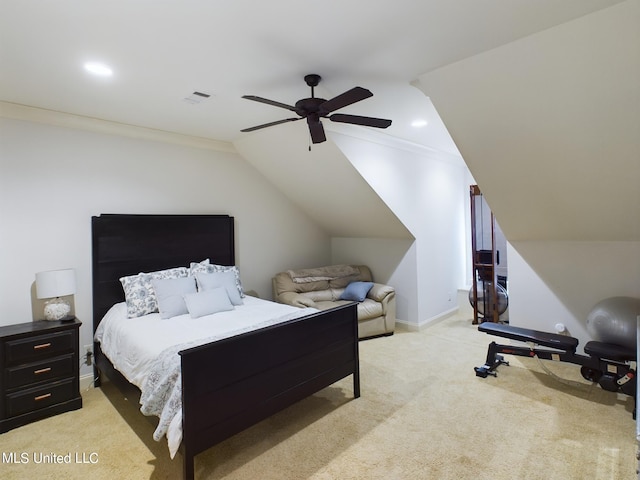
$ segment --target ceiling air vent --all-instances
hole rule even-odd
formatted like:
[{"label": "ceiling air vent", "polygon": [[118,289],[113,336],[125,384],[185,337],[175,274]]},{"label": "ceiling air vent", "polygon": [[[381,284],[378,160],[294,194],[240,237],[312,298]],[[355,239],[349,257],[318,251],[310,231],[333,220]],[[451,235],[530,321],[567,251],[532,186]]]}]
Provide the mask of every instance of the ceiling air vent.
[{"label": "ceiling air vent", "polygon": [[194,104],[198,104],[203,102],[211,97],[211,95],[209,94],[197,91],[194,91],[192,94],[182,99],[185,103]]}]

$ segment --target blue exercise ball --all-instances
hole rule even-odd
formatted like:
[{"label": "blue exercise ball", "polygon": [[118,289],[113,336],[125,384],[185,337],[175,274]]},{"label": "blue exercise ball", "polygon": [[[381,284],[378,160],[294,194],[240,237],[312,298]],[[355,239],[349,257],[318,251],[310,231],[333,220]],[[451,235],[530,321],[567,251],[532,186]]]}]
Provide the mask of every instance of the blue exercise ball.
[{"label": "blue exercise ball", "polygon": [[638,316],[640,316],[640,299],[629,297],[612,297],[601,301],[594,306],[587,318],[587,330],[597,341],[625,346],[631,348],[636,348],[637,340],[637,330]]}]

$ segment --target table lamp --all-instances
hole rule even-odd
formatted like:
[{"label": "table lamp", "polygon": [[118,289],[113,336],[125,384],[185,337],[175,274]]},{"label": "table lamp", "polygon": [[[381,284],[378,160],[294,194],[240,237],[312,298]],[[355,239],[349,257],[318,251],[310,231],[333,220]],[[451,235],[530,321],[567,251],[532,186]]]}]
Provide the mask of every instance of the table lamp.
[{"label": "table lamp", "polygon": [[75,294],[76,286],[75,269],[65,269],[61,270],[48,271],[36,273],[36,294],[38,299],[51,299],[45,302],[44,313],[45,319],[50,321],[61,320],[72,320],[74,317],[70,315],[71,309],[69,302],[61,298],[62,296]]}]

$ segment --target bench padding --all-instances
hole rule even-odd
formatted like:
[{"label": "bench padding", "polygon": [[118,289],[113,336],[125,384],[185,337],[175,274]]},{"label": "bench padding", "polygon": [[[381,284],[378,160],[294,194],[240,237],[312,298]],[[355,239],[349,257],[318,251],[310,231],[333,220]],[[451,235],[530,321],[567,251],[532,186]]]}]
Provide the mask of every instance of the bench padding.
[{"label": "bench padding", "polygon": [[478,326],[478,330],[489,334],[503,337],[524,342],[530,342],[539,345],[560,350],[571,352],[575,352],[578,345],[578,339],[568,336],[545,332],[517,327],[498,323],[489,322],[485,322]]}]

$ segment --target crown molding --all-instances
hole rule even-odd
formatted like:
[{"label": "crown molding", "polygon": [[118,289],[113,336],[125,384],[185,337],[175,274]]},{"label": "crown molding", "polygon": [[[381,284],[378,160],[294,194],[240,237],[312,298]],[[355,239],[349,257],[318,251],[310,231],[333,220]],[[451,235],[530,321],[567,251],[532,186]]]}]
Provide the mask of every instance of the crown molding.
[{"label": "crown molding", "polygon": [[0,117],[16,119],[93,132],[126,137],[174,144],[191,147],[226,152],[238,153],[232,143],[180,134],[104,120],[18,104],[0,101]]},{"label": "crown molding", "polygon": [[329,123],[325,121],[325,130],[384,146],[413,153],[414,154],[426,156],[462,166],[467,167],[462,157],[451,153],[396,137],[387,134],[376,130],[359,127],[355,125]]}]

